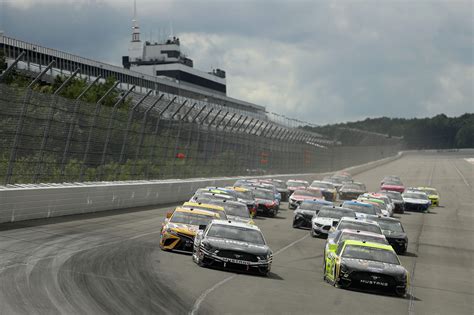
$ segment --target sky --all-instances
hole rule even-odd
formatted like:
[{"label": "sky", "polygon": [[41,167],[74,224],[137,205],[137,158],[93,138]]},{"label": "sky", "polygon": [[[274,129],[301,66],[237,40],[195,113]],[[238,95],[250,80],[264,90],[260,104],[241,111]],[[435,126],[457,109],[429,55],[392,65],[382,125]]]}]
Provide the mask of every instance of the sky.
[{"label": "sky", "polygon": [[[183,51],[194,61],[194,67],[207,72],[214,68],[224,69],[227,73],[227,95],[264,106],[270,111],[317,124],[322,124],[361,120],[370,117],[428,117],[443,113],[449,116],[457,116],[467,112],[474,112],[474,1],[384,0],[322,1],[285,0],[137,0],[137,12],[142,39],[156,41],[172,34],[180,38]],[[8,36],[121,66],[121,56],[126,54],[131,35],[131,21],[133,14],[133,0],[0,0],[0,29]]]}]

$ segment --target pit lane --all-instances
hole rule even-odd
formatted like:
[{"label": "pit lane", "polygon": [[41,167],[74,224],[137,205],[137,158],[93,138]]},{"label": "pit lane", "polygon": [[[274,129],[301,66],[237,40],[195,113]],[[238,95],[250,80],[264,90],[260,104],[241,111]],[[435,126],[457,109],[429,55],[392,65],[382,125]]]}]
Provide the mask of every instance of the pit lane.
[{"label": "pit lane", "polygon": [[324,240],[308,237],[309,231],[291,228],[292,214],[285,203],[277,218],[257,218],[256,222],[262,229],[275,255],[271,274],[268,278],[197,267],[189,255],[161,252],[158,247],[158,234],[165,212],[173,206],[117,211],[0,225],[0,314],[46,314],[108,313],[125,314],[136,313],[161,314],[165,313],[184,314],[191,312],[200,300],[196,314],[248,313],[347,314],[402,314],[407,313],[472,314],[474,295],[473,280],[474,220],[472,187],[474,178],[473,168],[461,153],[421,153],[407,155],[398,160],[357,175],[355,179],[366,183],[369,190],[376,190],[382,177],[388,174],[398,174],[407,186],[431,185],[438,188],[441,195],[441,206],[426,214],[411,212],[400,216],[409,237],[408,254],[400,258],[411,274],[412,287],[409,296],[403,299],[388,295],[337,289],[324,282],[322,276],[322,259]]}]

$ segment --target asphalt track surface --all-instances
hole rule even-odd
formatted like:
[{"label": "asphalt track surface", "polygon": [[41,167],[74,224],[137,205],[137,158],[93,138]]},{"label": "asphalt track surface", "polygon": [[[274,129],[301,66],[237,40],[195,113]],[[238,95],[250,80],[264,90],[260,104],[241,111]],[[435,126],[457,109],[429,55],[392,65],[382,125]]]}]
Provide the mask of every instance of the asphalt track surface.
[{"label": "asphalt track surface", "polygon": [[370,190],[376,190],[381,178],[388,174],[398,174],[407,185],[429,185],[439,188],[442,205],[425,214],[410,212],[400,216],[409,236],[408,254],[400,258],[411,274],[411,291],[407,298],[335,288],[322,280],[322,259],[324,240],[311,238],[308,231],[291,228],[292,211],[282,210],[277,218],[260,218],[256,219],[275,255],[271,274],[267,277],[241,274],[198,267],[188,255],[160,251],[158,244],[158,234],[165,212],[171,207],[133,209],[0,225],[0,314],[222,314],[226,313],[245,314],[474,314],[474,279],[473,252],[474,248],[473,165],[468,163],[460,153],[424,154],[406,155],[400,159],[355,176],[357,180],[365,182]]}]

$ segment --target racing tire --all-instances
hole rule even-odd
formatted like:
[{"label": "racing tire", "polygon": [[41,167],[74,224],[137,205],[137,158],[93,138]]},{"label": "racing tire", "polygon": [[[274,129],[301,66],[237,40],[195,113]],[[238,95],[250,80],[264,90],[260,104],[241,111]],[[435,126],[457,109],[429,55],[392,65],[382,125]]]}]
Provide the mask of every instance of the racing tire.
[{"label": "racing tire", "polygon": [[310,233],[313,238],[317,238],[321,235],[319,233],[315,233],[313,229],[311,227]]},{"label": "racing tire", "polygon": [[267,212],[267,213],[269,217],[274,218],[276,216],[276,212],[278,212],[274,209],[272,209]]}]

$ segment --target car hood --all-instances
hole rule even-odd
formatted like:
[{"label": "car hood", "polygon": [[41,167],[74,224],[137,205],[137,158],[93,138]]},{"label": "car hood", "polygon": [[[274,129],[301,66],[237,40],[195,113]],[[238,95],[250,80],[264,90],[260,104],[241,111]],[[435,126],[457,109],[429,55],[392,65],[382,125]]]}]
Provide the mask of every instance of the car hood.
[{"label": "car hood", "polygon": [[165,228],[169,228],[176,232],[177,232],[194,236],[197,232],[199,229],[199,227],[195,225],[184,224],[180,223],[175,223],[169,222],[165,227]]},{"label": "car hood", "polygon": [[266,255],[271,252],[267,245],[259,245],[240,241],[211,237],[207,237],[201,242],[206,243],[219,250],[226,250],[239,251],[249,253],[256,255]]},{"label": "car hood", "polygon": [[300,201],[305,200],[307,200],[322,199],[317,197],[311,196],[292,195],[290,198],[294,200]]},{"label": "car hood", "polygon": [[382,230],[382,231],[384,235],[388,240],[388,238],[395,239],[405,239],[407,238],[407,234],[402,232],[397,232],[389,230]]},{"label": "car hood", "polygon": [[406,272],[405,268],[403,266],[395,264],[366,260],[362,259],[346,258],[342,258],[341,263],[345,265],[349,270],[354,271],[358,271],[380,273],[392,275],[400,275]]},{"label": "car hood", "polygon": [[420,204],[427,204],[431,201],[428,200],[412,198],[405,198],[403,199],[405,203]]},{"label": "car hood", "polygon": [[313,223],[317,223],[325,225],[332,225],[334,221],[339,222],[339,219],[330,218],[324,217],[313,217],[312,221]]},{"label": "car hood", "polygon": [[273,203],[274,201],[275,200],[265,199],[256,198],[255,201],[255,202],[260,204]]},{"label": "car hood", "polygon": [[362,194],[366,192],[362,190],[352,189],[342,189],[338,192],[343,193],[358,193]]},{"label": "car hood", "polygon": [[300,214],[309,216],[313,216],[317,213],[314,211],[308,210],[304,210],[298,209],[300,210],[295,210],[295,215],[298,214]]},{"label": "car hood", "polygon": [[251,218],[242,217],[233,215],[227,215],[227,218],[233,221],[246,223],[253,224],[253,222]]}]

